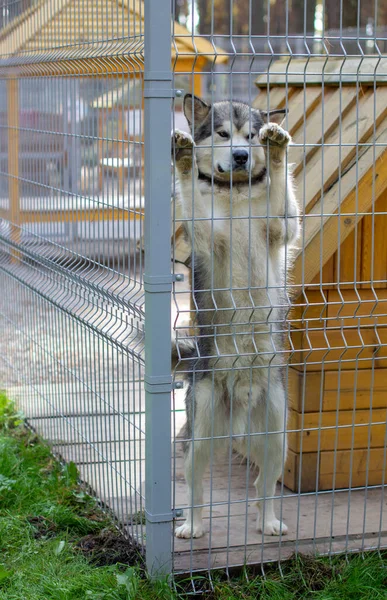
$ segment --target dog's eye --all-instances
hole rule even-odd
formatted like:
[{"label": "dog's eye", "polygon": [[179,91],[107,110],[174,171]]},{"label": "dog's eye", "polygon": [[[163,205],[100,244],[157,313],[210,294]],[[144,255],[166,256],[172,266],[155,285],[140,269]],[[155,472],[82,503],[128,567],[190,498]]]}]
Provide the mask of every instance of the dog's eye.
[{"label": "dog's eye", "polygon": [[219,136],[225,139],[229,139],[230,136],[229,135],[226,131],[219,131],[217,132]]},{"label": "dog's eye", "polygon": [[247,141],[251,141],[256,135],[256,133],[252,133],[248,135],[247,134],[246,139]]}]

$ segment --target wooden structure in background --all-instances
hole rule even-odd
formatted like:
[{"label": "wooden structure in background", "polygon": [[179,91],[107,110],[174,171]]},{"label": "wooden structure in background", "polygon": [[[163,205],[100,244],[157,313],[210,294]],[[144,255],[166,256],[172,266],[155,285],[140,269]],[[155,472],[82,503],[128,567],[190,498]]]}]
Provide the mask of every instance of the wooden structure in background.
[{"label": "wooden structure in background", "polygon": [[[144,2],[140,0],[91,0],[83,5],[83,11],[79,13],[77,0],[42,0],[16,18],[0,32],[0,56],[7,57],[0,60],[0,76],[15,81],[7,89],[12,95],[7,104],[18,106],[18,90],[17,79],[23,77],[60,77],[69,76],[126,78],[137,78],[141,87],[144,73]],[[201,37],[195,36],[178,23],[173,23],[173,42],[171,48],[173,72],[190,74],[192,86],[196,94],[201,91],[203,69],[211,64],[227,62],[228,58],[224,51]],[[9,211],[0,207],[0,217],[10,220],[14,218],[13,224],[17,229],[21,223],[47,221],[47,210],[24,210],[23,205],[16,209],[18,190],[17,183],[12,183],[12,207]],[[91,207],[85,215],[85,207],[80,211],[73,207],[76,203],[70,201],[68,209],[71,214],[65,217],[69,222],[87,219],[98,220],[111,218],[112,211],[108,208],[106,217],[103,210]],[[9,148],[9,164],[16,168],[15,157],[18,153],[17,136],[13,135],[13,142]],[[116,219],[131,218],[130,213],[119,208],[113,212]],[[19,128],[17,110],[10,113],[13,131]],[[53,220],[57,217],[54,210]],[[132,217],[137,218],[138,211]]]},{"label": "wooden structure in background", "polygon": [[257,86],[261,89],[254,105],[264,108],[288,107],[288,127],[297,146],[289,148],[289,161],[294,164],[295,181],[304,214],[303,231],[292,277],[295,306],[290,315],[290,331],[292,350],[289,354],[289,456],[284,479],[285,485],[295,491],[325,490],[381,484],[387,475],[385,458],[387,398],[387,91],[386,62],[373,57],[362,62],[358,60],[293,60],[274,63],[269,74],[258,79]]},{"label": "wooden structure in background", "polygon": [[[0,69],[1,73],[11,68],[17,75],[42,76],[84,75],[97,76],[115,75],[124,76],[142,75],[144,67],[144,0],[89,0],[80,14],[77,0],[41,0],[14,20],[0,32],[0,56],[9,56],[9,59],[0,61]],[[173,22],[172,65],[174,72],[193,74],[197,92],[200,88],[201,71],[208,65],[209,60],[213,63],[222,63],[228,60],[225,52],[213,43],[192,34],[184,26]]]},{"label": "wooden structure in background", "polygon": [[[143,146],[141,136],[143,129],[141,122],[132,124],[135,130],[128,134],[128,124],[126,120],[126,112],[131,109],[137,112],[143,110],[143,87],[140,85],[140,94],[136,93],[136,82],[132,79],[98,96],[91,104],[92,108],[98,111],[98,171],[99,189],[102,189],[105,170],[116,173],[118,181],[118,189],[119,193],[124,191],[124,184],[125,178],[130,168],[135,167],[135,160],[129,156],[129,144],[125,144],[125,148],[120,140],[141,144],[141,150],[139,154],[142,159],[139,163],[141,167],[141,174],[143,174]],[[116,141],[106,141],[110,138],[106,133],[108,120],[112,117],[116,119],[117,133],[113,136]],[[140,100],[136,98],[140,95]]]}]

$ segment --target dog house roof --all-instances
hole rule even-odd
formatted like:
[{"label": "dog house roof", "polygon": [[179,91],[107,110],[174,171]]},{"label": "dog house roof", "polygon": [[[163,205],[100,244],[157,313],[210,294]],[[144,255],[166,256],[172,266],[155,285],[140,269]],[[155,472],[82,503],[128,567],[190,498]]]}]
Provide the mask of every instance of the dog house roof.
[{"label": "dog house roof", "polygon": [[[84,4],[82,12],[78,10],[77,0],[43,0],[23,13],[2,30],[0,37],[0,68],[5,69],[13,68],[18,75],[52,75],[113,73],[129,71],[129,75],[143,70],[144,56],[144,2],[139,0],[120,0],[107,2],[103,0],[90,0]],[[193,35],[177,22],[173,23],[172,66],[177,71],[201,70],[208,61],[219,63],[227,62],[227,54],[220,48],[201,37]],[[117,31],[121,33],[117,39]]]},{"label": "dog house roof", "polygon": [[294,58],[290,56],[273,62],[269,66],[268,72],[258,77],[255,84],[259,87],[264,87],[268,85],[284,86],[325,85],[355,84],[360,83],[370,85],[387,83],[387,58],[376,55],[353,57],[315,57],[308,59],[300,59]]}]

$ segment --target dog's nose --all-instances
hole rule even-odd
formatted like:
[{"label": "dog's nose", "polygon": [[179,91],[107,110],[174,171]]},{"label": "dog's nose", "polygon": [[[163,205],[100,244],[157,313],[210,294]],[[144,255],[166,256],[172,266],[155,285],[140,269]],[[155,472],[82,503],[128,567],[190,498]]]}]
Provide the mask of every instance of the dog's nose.
[{"label": "dog's nose", "polygon": [[249,156],[247,151],[243,149],[233,150],[233,158],[236,164],[242,166],[246,164],[248,160],[248,156]]}]

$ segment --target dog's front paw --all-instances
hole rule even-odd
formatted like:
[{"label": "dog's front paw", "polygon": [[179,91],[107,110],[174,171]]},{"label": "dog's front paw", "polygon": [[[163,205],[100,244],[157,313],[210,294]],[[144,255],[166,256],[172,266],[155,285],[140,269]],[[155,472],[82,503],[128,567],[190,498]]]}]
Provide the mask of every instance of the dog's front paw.
[{"label": "dog's front paw", "polygon": [[202,522],[198,523],[194,523],[193,525],[189,522],[185,521],[183,524],[175,529],[175,536],[178,538],[188,539],[193,538],[199,538],[203,536],[205,532],[203,528]]},{"label": "dog's front paw", "polygon": [[276,123],[268,123],[262,127],[259,133],[259,140],[262,145],[266,145],[267,141],[272,145],[278,147],[284,148],[288,146],[291,141],[291,137],[289,133]]},{"label": "dog's front paw", "polygon": [[182,130],[175,130],[172,134],[174,145],[176,149],[189,149],[194,147],[195,145],[194,141],[192,137],[189,133],[181,131]]},{"label": "dog's front paw", "polygon": [[188,173],[192,168],[193,162],[194,160],[193,151],[195,144],[192,136],[188,133],[176,129],[172,134],[172,156],[174,156],[176,166],[182,173]]},{"label": "dog's front paw", "polygon": [[[284,523],[274,517],[272,520],[268,521],[265,520],[263,531],[264,535],[277,536],[286,535],[288,531],[288,527]],[[262,526],[257,523],[257,530],[262,533]]]}]

